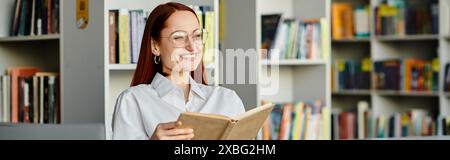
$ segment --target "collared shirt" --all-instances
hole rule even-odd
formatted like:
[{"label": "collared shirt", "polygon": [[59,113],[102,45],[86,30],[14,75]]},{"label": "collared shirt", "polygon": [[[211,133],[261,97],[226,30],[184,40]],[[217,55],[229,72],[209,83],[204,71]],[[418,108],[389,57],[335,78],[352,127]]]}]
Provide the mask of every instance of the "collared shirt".
[{"label": "collared shirt", "polygon": [[119,96],[116,102],[112,125],[113,131],[113,139],[127,139],[148,140],[152,135],[155,129],[158,124],[176,121],[181,112],[194,112],[220,114],[225,116],[234,117],[245,112],[242,101],[234,91],[221,87],[208,86],[196,83],[191,77],[189,81],[191,85],[189,95],[188,102],[185,103],[184,93],[182,89],[177,87],[174,83],[157,72],[150,85],[144,84],[132,87],[122,92]]}]

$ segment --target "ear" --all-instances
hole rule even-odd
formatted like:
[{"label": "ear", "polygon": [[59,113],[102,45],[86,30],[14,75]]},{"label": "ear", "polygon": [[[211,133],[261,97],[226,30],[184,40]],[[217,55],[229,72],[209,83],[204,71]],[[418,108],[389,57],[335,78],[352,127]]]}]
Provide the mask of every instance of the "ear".
[{"label": "ear", "polygon": [[157,56],[160,56],[160,48],[158,42],[157,44],[157,40],[156,42],[152,37],[151,40],[151,47],[152,47],[151,49],[153,54]]}]

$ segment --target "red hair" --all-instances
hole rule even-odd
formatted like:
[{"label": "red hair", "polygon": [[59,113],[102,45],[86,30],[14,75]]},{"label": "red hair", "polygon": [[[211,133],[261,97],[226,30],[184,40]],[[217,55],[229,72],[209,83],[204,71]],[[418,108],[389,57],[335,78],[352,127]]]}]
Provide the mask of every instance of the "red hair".
[{"label": "red hair", "polygon": [[[159,41],[161,36],[161,32],[164,28],[167,20],[172,14],[178,11],[188,11],[196,15],[194,10],[185,5],[178,3],[172,2],[167,3],[159,5],[152,11],[147,20],[141,45],[142,44],[136,70],[135,71],[131,84],[131,86],[136,86],[142,84],[150,84],[157,72],[165,75],[162,71],[162,63],[155,64],[154,59],[154,55],[152,51],[152,46],[151,42],[152,38],[156,41]],[[201,82],[196,82],[198,83],[207,84],[206,75],[205,69],[202,61],[200,65],[196,70],[191,72],[191,77],[195,77],[202,76]]]}]

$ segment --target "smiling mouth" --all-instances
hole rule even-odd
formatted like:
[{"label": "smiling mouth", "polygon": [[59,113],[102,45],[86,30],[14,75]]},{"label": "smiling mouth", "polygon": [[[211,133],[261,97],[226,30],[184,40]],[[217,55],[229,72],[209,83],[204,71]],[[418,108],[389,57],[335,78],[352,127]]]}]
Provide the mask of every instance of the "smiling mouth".
[{"label": "smiling mouth", "polygon": [[181,57],[186,58],[194,58],[195,56],[195,54],[190,54],[188,55],[184,55]]}]

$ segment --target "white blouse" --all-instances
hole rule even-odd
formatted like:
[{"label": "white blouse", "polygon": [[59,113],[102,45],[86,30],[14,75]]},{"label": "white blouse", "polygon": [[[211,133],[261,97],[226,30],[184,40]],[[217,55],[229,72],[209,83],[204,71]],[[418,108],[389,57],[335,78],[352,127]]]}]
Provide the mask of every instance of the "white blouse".
[{"label": "white blouse", "polygon": [[113,139],[121,139],[148,140],[152,135],[156,127],[160,123],[164,123],[176,121],[181,112],[196,112],[220,114],[233,117],[245,112],[242,101],[234,91],[221,87],[214,87],[196,83],[191,77],[190,80],[191,87],[189,94],[189,101],[185,103],[183,90],[177,87],[170,80],[158,73],[157,73],[150,85],[144,84],[132,87],[122,92],[119,96],[116,102],[112,125],[113,131]]}]

